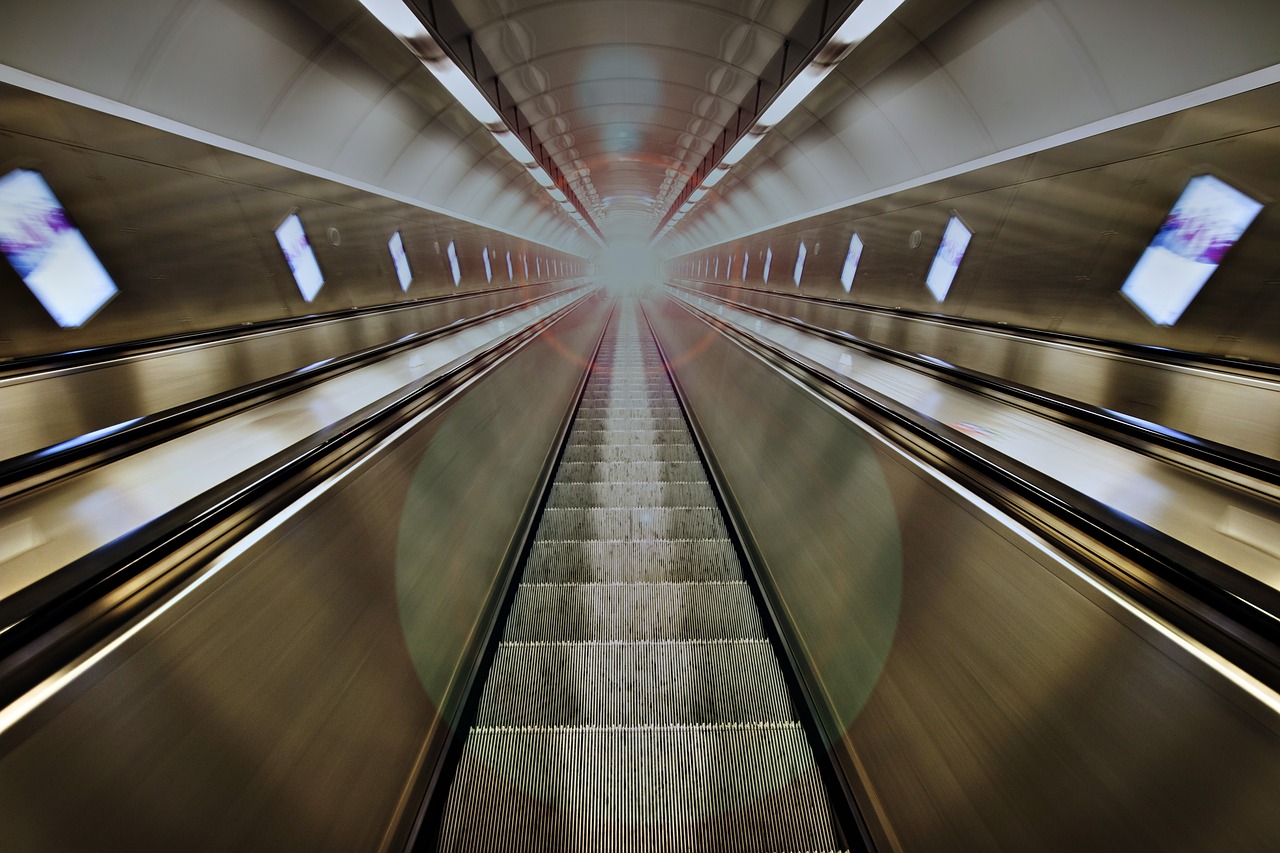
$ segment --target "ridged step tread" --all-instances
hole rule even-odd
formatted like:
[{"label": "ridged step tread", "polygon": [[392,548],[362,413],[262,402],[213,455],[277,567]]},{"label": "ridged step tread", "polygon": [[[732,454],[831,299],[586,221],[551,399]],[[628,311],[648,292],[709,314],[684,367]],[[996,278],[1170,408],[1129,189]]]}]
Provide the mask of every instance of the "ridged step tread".
[{"label": "ridged step tread", "polygon": [[477,728],[470,731],[451,796],[440,849],[451,851],[588,851],[738,853],[837,849],[824,790],[809,745],[799,724],[772,725],[610,728]]},{"label": "ridged step tread", "polygon": [[503,642],[555,642],[672,640],[763,639],[759,613],[745,582],[721,583],[601,584],[522,584],[517,590],[503,637]]},{"label": "ridged step tread", "polygon": [[638,540],[661,539],[727,539],[728,533],[722,515],[716,507],[667,507],[607,508],[592,506],[546,508],[536,535],[538,540]]},{"label": "ridged step tread", "polygon": [[602,582],[606,583],[740,581],[743,577],[736,553],[729,540],[708,540],[637,542],[605,541],[571,542],[534,542],[523,577],[526,583],[571,583]]},{"label": "ridged step tread", "polygon": [[783,722],[795,719],[777,657],[767,640],[741,641],[636,643],[618,644],[572,643],[503,644],[498,648],[483,692],[476,724],[480,726],[619,726]]},{"label": "ridged step tread", "polygon": [[607,446],[593,445],[573,445],[566,447],[562,459],[563,463],[590,462],[607,462],[670,461],[699,462],[699,458],[692,442],[678,444],[667,444],[611,445]]},{"label": "ridged step tread", "polygon": [[677,444],[692,446],[692,440],[689,432],[682,424],[678,429],[661,430],[652,428],[592,430],[572,430],[568,440],[569,447],[592,445],[597,446],[624,446],[644,444],[666,445]]},{"label": "ridged step tread", "polygon": [[651,416],[589,417],[580,416],[574,421],[573,428],[575,433],[583,432],[645,429],[662,430],[673,430],[686,429],[685,421],[681,417],[671,416]]},{"label": "ridged step tread", "polygon": [[704,480],[693,482],[650,482],[632,481],[584,483],[558,482],[552,487],[548,501],[548,508],[559,508],[589,506],[604,507],[649,507],[658,506],[681,507],[716,507],[715,498],[708,483]]},{"label": "ridged step tread", "polygon": [[687,482],[706,478],[701,462],[692,460],[676,461],[648,460],[628,461],[597,461],[563,462],[557,470],[555,481],[571,483],[592,482],[618,482],[630,480],[650,482]]}]

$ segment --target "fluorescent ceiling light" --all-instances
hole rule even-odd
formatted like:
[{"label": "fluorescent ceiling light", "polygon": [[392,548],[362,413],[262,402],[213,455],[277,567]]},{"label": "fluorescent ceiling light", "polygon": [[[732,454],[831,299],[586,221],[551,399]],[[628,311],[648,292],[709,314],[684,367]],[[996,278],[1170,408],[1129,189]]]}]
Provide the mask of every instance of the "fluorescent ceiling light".
[{"label": "fluorescent ceiling light", "polygon": [[727,169],[740,161],[762,139],[763,133],[753,129],[744,136],[730,149],[721,162],[721,166]]},{"label": "fluorescent ceiling light", "polygon": [[517,136],[509,130],[504,129],[493,134],[501,146],[518,162],[527,169],[531,169],[537,165],[532,155]]},{"label": "fluorescent ceiling light", "polygon": [[455,100],[492,134],[500,146],[531,173],[540,186],[550,191],[553,198],[562,204],[568,200],[565,194],[557,189],[551,178],[516,134],[512,133],[501,116],[475,82],[446,54],[403,0],[360,0],[367,10],[385,27],[402,41]]},{"label": "fluorescent ceiling light", "polygon": [[709,188],[713,187],[723,179],[728,174],[728,167],[722,163],[712,170],[710,174],[706,177],[702,183],[702,188]]},{"label": "fluorescent ceiling light", "polygon": [[359,0],[390,32],[403,40],[430,38],[428,33],[414,13],[400,0]]},{"label": "fluorescent ceiling light", "polygon": [[706,190],[722,180],[732,166],[739,162],[756,146],[767,131],[785,119],[856,46],[881,25],[899,8],[904,0],[863,0],[821,49],[814,60],[783,88],[749,131],[737,141],[702,183],[700,189],[691,195],[690,200],[696,202],[702,198]]},{"label": "fluorescent ceiling light", "polygon": [[818,67],[815,63],[808,66],[799,73],[778,95],[757,121],[756,128],[761,133],[779,123],[814,90],[817,86],[835,66]]},{"label": "fluorescent ceiling light", "polygon": [[705,187],[702,187],[697,189],[691,194],[686,203],[687,204],[691,205],[696,203],[706,196],[708,191]]},{"label": "fluorescent ceiling light", "polygon": [[540,166],[536,166],[529,170],[539,185],[547,189],[552,189],[555,185],[547,172]]},{"label": "fluorescent ceiling light", "polygon": [[882,24],[899,8],[904,0],[863,0],[844,22],[830,40],[828,45],[837,48],[839,53],[830,63],[835,64],[842,60],[852,48],[860,43]]}]

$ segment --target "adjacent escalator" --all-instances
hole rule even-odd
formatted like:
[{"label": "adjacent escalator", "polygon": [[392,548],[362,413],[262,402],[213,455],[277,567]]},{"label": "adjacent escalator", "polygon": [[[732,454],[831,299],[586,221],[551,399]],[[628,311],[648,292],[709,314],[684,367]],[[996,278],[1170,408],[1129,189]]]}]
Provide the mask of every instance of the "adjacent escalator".
[{"label": "adjacent escalator", "polygon": [[522,574],[444,805],[438,841],[440,850],[538,851],[555,849],[749,851],[832,850],[847,843],[795,705],[652,336],[635,300],[623,300],[615,312],[590,376]]}]

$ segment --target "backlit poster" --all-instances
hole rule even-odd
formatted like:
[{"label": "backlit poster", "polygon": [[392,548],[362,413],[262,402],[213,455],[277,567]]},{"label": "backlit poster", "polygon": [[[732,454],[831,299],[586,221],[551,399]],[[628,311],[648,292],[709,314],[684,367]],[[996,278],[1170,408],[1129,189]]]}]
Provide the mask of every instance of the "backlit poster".
[{"label": "backlit poster", "polygon": [[1157,325],[1171,325],[1176,322],[1217,268],[1226,252],[1236,243],[1261,210],[1262,204],[1214,177],[1203,175],[1191,179],[1147,248],[1134,266],[1121,290],[1122,294]]},{"label": "backlit poster", "polygon": [[0,178],[0,249],[26,285],[58,324],[65,328],[82,326],[119,291],[82,234],[71,222],[66,212],[43,177],[36,171],[17,169]]}]

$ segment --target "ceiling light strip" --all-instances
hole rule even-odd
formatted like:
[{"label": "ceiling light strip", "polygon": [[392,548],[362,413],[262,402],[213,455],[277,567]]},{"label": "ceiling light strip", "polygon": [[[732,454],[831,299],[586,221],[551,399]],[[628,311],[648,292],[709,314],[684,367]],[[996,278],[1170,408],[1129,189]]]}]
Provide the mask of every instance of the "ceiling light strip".
[{"label": "ceiling light strip", "polygon": [[[598,241],[602,243],[602,235],[580,202],[568,187],[561,188],[525,142],[510,126],[476,82],[448,54],[413,10],[400,0],[360,0],[363,6],[388,30],[404,43],[434,77],[495,139],[535,180],[572,219]],[[561,171],[551,164],[552,170]]]},{"label": "ceiling light strip", "polygon": [[[654,239],[664,236],[677,221],[713,187],[758,144],[765,134],[789,115],[853,49],[878,28],[900,7],[905,0],[863,0],[844,19],[824,42],[820,42],[809,61],[801,65],[791,79],[782,85],[747,129],[725,150],[732,131],[727,125],[721,137],[694,172],[659,226]],[[716,151],[725,151],[721,157],[716,158]],[[757,100],[761,90],[757,82]]]}]

